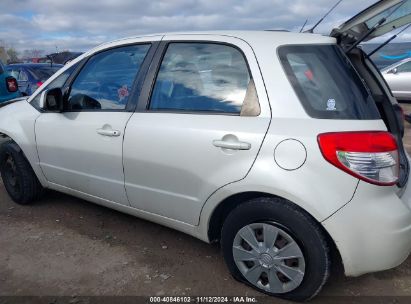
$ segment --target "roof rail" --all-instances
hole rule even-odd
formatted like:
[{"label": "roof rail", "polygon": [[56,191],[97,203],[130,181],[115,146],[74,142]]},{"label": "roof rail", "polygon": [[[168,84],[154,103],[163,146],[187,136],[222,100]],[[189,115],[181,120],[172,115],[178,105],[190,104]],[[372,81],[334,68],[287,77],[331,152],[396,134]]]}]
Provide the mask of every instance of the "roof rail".
[{"label": "roof rail", "polygon": [[289,30],[283,29],[265,29],[267,30],[263,30],[266,31],[281,32],[291,32]]}]

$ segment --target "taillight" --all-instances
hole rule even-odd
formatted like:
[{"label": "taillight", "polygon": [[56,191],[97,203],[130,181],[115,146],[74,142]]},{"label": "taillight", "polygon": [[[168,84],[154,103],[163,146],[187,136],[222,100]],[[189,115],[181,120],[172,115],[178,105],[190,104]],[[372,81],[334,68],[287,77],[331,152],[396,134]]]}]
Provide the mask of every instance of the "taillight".
[{"label": "taillight", "polygon": [[44,83],[42,82],[38,82],[36,83],[37,87],[39,87]]},{"label": "taillight", "polygon": [[360,179],[373,184],[384,186],[389,186],[397,183],[399,176],[399,158],[397,144],[394,138],[390,133],[381,131],[374,131],[372,132],[349,132],[327,133],[318,135],[318,141],[321,152],[326,160],[338,168]]},{"label": "taillight", "polygon": [[7,77],[6,80],[6,85],[9,92],[17,92],[18,90],[18,84],[15,78],[13,77]]}]

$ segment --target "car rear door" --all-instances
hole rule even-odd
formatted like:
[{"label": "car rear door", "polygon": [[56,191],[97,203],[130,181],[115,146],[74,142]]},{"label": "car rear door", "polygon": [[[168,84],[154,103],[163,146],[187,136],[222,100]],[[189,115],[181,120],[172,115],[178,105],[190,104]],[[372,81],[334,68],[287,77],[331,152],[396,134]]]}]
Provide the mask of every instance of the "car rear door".
[{"label": "car rear door", "polygon": [[157,44],[138,40],[128,45],[115,46],[92,55],[77,74],[72,77],[65,95],[65,105],[62,113],[48,112],[42,113],[37,120],[35,126],[37,146],[41,168],[52,187],[64,191],[72,191],[119,204],[129,205],[124,188],[123,159],[123,137],[126,124],[134,111],[141,84],[155,50]]},{"label": "car rear door", "polygon": [[125,185],[128,197],[132,206],[140,210],[193,225],[197,225],[202,206],[211,194],[225,185],[243,179],[247,174],[256,158],[270,123],[271,114],[263,82],[254,53],[249,45],[238,39],[228,37],[205,35],[166,35],[156,55],[156,63],[152,65],[139,101],[138,110],[131,118],[127,126],[124,141],[124,161]]}]

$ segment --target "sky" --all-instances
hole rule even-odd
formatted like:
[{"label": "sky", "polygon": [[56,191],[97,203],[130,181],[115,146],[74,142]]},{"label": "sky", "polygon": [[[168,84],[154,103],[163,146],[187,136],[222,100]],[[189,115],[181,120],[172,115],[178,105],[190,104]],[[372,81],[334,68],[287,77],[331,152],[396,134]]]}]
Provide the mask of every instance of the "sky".
[{"label": "sky", "polygon": [[[102,0],[98,1],[86,0],[0,0],[0,40],[8,46],[13,47],[20,52],[26,49],[38,49],[50,52],[66,50],[77,51],[85,51],[101,43],[119,38],[151,33],[157,33],[175,31],[219,30],[231,30],[235,29],[246,30],[283,29],[298,31],[308,18],[308,27],[313,24],[335,4],[337,0],[168,0]],[[315,32],[327,35],[331,30],[376,1],[372,0],[344,0],[340,5],[324,22]],[[406,34],[401,39],[409,39],[411,35]]]}]

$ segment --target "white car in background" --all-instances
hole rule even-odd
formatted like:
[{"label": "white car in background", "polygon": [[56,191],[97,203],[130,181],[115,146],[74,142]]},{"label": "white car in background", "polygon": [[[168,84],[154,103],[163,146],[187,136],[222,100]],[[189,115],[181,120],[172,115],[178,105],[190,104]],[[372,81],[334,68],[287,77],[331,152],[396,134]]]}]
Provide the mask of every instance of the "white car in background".
[{"label": "white car in background", "polygon": [[[129,38],[104,44],[84,54],[60,70],[30,97],[0,108],[0,134],[6,141],[0,148],[0,169],[5,188],[15,203],[28,204],[39,198],[44,188],[63,192],[182,231],[207,242],[219,241],[229,270],[235,278],[262,292],[292,300],[306,300],[315,296],[328,279],[334,249],[340,255],[347,277],[389,269],[402,263],[411,251],[411,189],[408,185],[409,165],[402,141],[403,126],[397,115],[398,106],[379,72],[356,45],[367,31],[370,40],[410,21],[410,1],[405,2],[407,10],[398,10],[393,19],[389,13],[404,2],[393,0],[379,2],[333,31],[332,37],[281,32],[228,32],[176,33]],[[389,18],[370,30],[384,16]]]},{"label": "white car in background", "polygon": [[411,58],[407,58],[394,64],[390,66],[385,68],[381,71],[384,77],[392,91],[393,95],[400,101],[411,101]]}]

